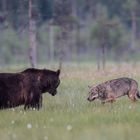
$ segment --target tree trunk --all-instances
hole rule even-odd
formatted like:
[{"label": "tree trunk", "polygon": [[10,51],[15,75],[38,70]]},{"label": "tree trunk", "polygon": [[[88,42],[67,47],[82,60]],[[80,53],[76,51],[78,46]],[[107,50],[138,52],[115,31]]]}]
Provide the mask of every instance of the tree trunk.
[{"label": "tree trunk", "polygon": [[100,52],[101,49],[99,47],[95,50],[97,50],[96,57],[97,66],[97,70],[100,71],[101,67],[100,66],[100,57],[101,59],[100,54],[101,50]]},{"label": "tree trunk", "polygon": [[66,56],[65,57],[66,53],[65,55],[65,48],[66,50],[65,46],[66,48],[65,44],[66,46],[65,42],[66,44],[65,36],[66,34],[65,27],[62,27],[61,25],[60,38],[60,62],[62,62]]},{"label": "tree trunk", "polygon": [[7,8],[7,1],[6,0],[2,0],[2,11],[5,12],[6,12]]},{"label": "tree trunk", "polygon": [[[73,43],[72,50],[72,58],[77,59],[78,54],[76,53],[78,53],[78,49],[80,44],[80,26],[78,22],[76,22],[76,24],[75,22],[73,26],[75,30],[73,33],[75,34],[72,38]],[[77,2],[74,0],[72,0],[72,16],[77,20],[75,21],[79,21],[80,20],[78,16],[77,6]]]},{"label": "tree trunk", "polygon": [[131,47],[132,51],[135,51],[135,47],[136,47],[135,43],[136,39],[136,28],[137,30],[136,21],[136,15],[135,10],[132,10],[131,13],[132,23],[132,27],[131,40]]},{"label": "tree trunk", "polygon": [[105,45],[103,45],[102,48],[102,65],[103,71],[105,68],[106,61],[105,54]]},{"label": "tree trunk", "polygon": [[32,16],[33,12],[32,14],[32,0],[29,0],[29,60],[32,67],[36,67],[37,62],[36,57],[36,45],[37,47],[36,40],[36,25],[35,21]]},{"label": "tree trunk", "polygon": [[107,46],[106,46],[108,39],[108,27],[107,29],[106,25],[102,25],[104,26],[102,30],[101,40],[100,44],[101,42],[100,48],[101,46],[101,57],[102,65],[102,69],[105,70],[106,60],[106,51],[105,50]]},{"label": "tree trunk", "polygon": [[50,60],[53,61],[54,61],[54,50],[55,52],[54,47],[54,29],[53,25],[51,25],[49,26],[49,30],[50,34],[49,32],[50,37],[49,35],[50,41]]},{"label": "tree trunk", "polygon": [[7,2],[6,4],[7,1],[6,0],[2,0],[0,4],[1,4],[0,9],[1,7],[1,13],[3,14],[0,14],[0,24],[5,22],[6,18],[7,10]]},{"label": "tree trunk", "polygon": [[75,0],[73,0],[71,1],[72,5],[72,16],[76,18],[77,16],[77,5]]}]

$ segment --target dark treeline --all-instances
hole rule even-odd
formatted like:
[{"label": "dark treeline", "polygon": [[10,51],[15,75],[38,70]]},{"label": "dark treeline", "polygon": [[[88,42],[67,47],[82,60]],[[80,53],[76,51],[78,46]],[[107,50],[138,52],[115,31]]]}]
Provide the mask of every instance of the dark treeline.
[{"label": "dark treeline", "polygon": [[[35,36],[33,41],[35,41],[37,49],[36,48],[37,60],[38,62],[42,62],[53,61],[57,59],[63,59],[68,61],[75,60],[90,60],[92,61],[97,60],[98,68],[100,68],[101,62],[104,68],[106,58],[107,60],[124,61],[135,60],[139,60],[140,49],[139,45],[140,31],[140,0],[113,0],[68,0],[32,0],[32,13],[31,18],[35,26],[33,33]],[[0,30],[1,28],[0,37],[0,64],[13,63],[24,63],[28,62],[29,46],[30,42],[29,36],[32,35],[28,33],[30,28],[29,27],[32,23],[32,21],[30,25],[29,6],[29,0],[0,0]]]}]

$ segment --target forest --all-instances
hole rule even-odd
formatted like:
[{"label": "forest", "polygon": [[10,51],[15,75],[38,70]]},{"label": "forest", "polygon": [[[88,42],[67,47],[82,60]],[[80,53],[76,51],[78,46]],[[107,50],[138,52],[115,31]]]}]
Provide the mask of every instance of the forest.
[{"label": "forest", "polygon": [[105,0],[107,1],[101,0],[11,0],[0,0],[0,30],[1,28],[0,37],[0,65],[15,64],[26,64],[30,63],[32,66],[38,63],[43,63],[59,61],[85,61],[96,62],[99,68],[105,65],[106,61],[124,62],[128,62],[132,61],[137,62],[140,58],[140,49],[139,45],[140,31],[140,0]]}]

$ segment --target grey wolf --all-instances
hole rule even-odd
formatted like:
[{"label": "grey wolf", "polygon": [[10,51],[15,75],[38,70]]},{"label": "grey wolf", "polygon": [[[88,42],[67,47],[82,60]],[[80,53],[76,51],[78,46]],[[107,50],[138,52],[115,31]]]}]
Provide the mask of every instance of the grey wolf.
[{"label": "grey wolf", "polygon": [[132,101],[136,101],[137,98],[140,98],[140,95],[138,89],[138,83],[133,79],[125,77],[123,77],[121,78],[115,79],[104,82],[96,86],[94,86],[90,87],[88,99],[88,101],[95,101],[93,100],[97,99],[101,100],[101,103],[111,102],[111,103],[115,101],[118,98],[122,96],[123,96],[127,95]]}]

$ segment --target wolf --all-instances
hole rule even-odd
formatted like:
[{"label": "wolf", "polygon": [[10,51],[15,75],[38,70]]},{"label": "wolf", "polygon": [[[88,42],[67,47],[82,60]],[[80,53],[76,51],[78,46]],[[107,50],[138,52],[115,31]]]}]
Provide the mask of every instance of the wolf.
[{"label": "wolf", "polygon": [[101,100],[101,103],[111,102],[112,103],[117,99],[115,98],[119,98],[119,97],[127,95],[130,99],[131,100],[135,102],[138,99],[136,98],[140,98],[140,96],[138,88],[138,83],[133,79],[125,77],[123,77],[121,78],[115,79],[104,82],[96,86],[94,86],[90,87],[88,99],[88,101],[95,101],[93,100],[97,99]]},{"label": "wolf", "polygon": [[60,79],[59,77],[60,73],[60,69],[59,69],[56,71],[54,71],[46,69],[41,69],[29,68],[25,70],[18,73],[0,73],[0,109],[11,108],[22,105],[24,105],[24,109],[33,108],[40,109],[38,108],[42,107],[42,94],[47,92],[53,96],[55,96],[57,93],[57,89],[60,83]]}]

